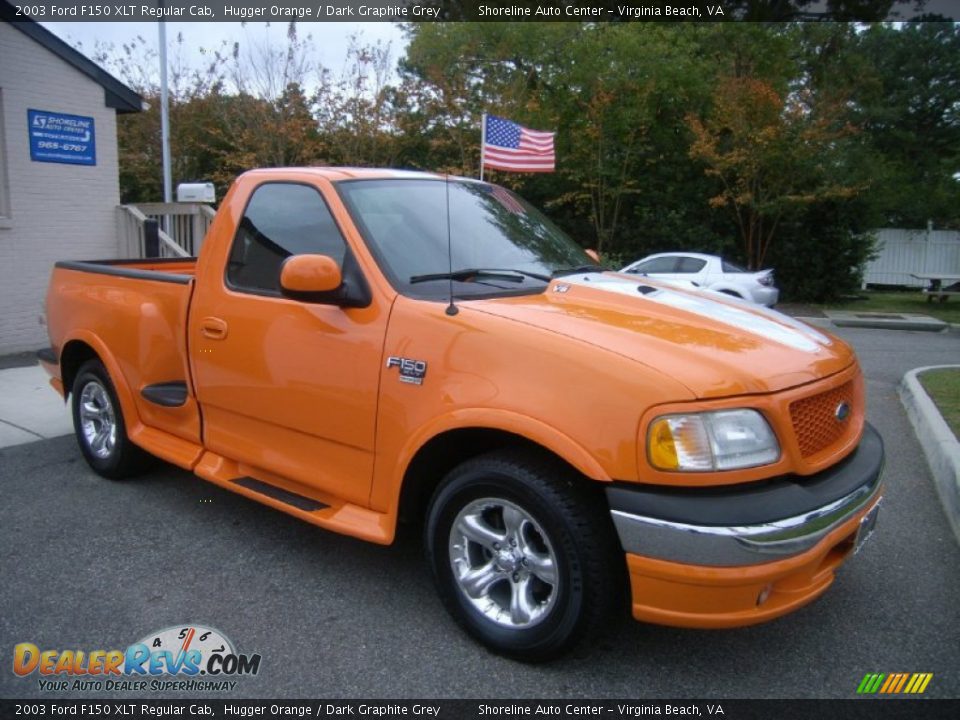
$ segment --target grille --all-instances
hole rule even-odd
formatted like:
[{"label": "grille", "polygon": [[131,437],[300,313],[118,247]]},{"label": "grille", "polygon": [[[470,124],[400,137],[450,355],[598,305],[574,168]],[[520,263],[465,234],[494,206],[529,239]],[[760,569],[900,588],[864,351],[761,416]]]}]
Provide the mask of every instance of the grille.
[{"label": "grille", "polygon": [[[820,394],[794,401],[790,406],[790,413],[794,431],[802,456],[806,458],[823,450],[839,440],[852,425],[857,409],[854,405],[853,381],[850,381],[838,387]],[[845,421],[839,422],[835,415],[838,404],[845,402],[850,406],[850,413]]]}]

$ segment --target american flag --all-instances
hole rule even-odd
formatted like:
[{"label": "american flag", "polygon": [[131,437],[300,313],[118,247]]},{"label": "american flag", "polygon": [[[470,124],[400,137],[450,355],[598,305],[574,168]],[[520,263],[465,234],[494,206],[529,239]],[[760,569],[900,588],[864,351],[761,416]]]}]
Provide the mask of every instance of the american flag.
[{"label": "american flag", "polygon": [[485,119],[483,154],[483,165],[489,168],[522,172],[551,172],[555,170],[554,133],[528,129],[508,120],[486,114]]}]

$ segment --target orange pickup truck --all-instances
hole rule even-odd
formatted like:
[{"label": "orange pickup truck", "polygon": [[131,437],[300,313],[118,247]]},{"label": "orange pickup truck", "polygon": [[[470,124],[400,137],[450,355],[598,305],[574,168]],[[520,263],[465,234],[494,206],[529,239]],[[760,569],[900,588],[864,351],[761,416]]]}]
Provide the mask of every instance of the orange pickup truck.
[{"label": "orange pickup truck", "polygon": [[399,170],[317,169],[255,170],[241,176],[226,195],[197,259],[59,262],[53,272],[46,305],[51,347],[39,353],[57,391],[70,398],[79,448],[94,471],[111,479],[140,471],[149,453],[202,478],[327,529],[382,544],[392,543],[400,519],[420,524],[438,591],[451,614],[469,633],[498,652],[529,660],[548,659],[590,634],[629,600],[636,620],[699,628],[737,627],[785,615],[819,596],[873,528],[881,495],[882,439],[864,420],[864,381],[855,355],[843,341],[778,313],[706,291],[606,271],[532,206],[506,189],[478,181]]}]

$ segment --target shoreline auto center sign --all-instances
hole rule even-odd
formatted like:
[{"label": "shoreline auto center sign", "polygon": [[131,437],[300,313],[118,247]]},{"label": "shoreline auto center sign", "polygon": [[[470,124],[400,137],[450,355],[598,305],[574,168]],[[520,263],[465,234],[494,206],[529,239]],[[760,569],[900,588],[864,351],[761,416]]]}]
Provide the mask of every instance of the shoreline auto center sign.
[{"label": "shoreline auto center sign", "polygon": [[28,109],[28,119],[30,154],[32,161],[85,165],[92,166],[96,165],[95,131],[94,118],[40,110]]}]

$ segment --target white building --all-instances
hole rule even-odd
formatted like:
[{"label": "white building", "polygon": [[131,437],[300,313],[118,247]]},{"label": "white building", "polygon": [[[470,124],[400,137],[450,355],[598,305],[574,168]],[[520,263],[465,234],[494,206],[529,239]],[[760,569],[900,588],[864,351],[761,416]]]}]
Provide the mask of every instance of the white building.
[{"label": "white building", "polygon": [[117,217],[119,201],[117,114],[141,111],[143,102],[139,95],[35,22],[10,22],[15,10],[4,0],[0,0],[0,355],[44,347],[48,344],[43,320],[45,292],[53,264],[56,260],[111,258],[118,256]]}]

